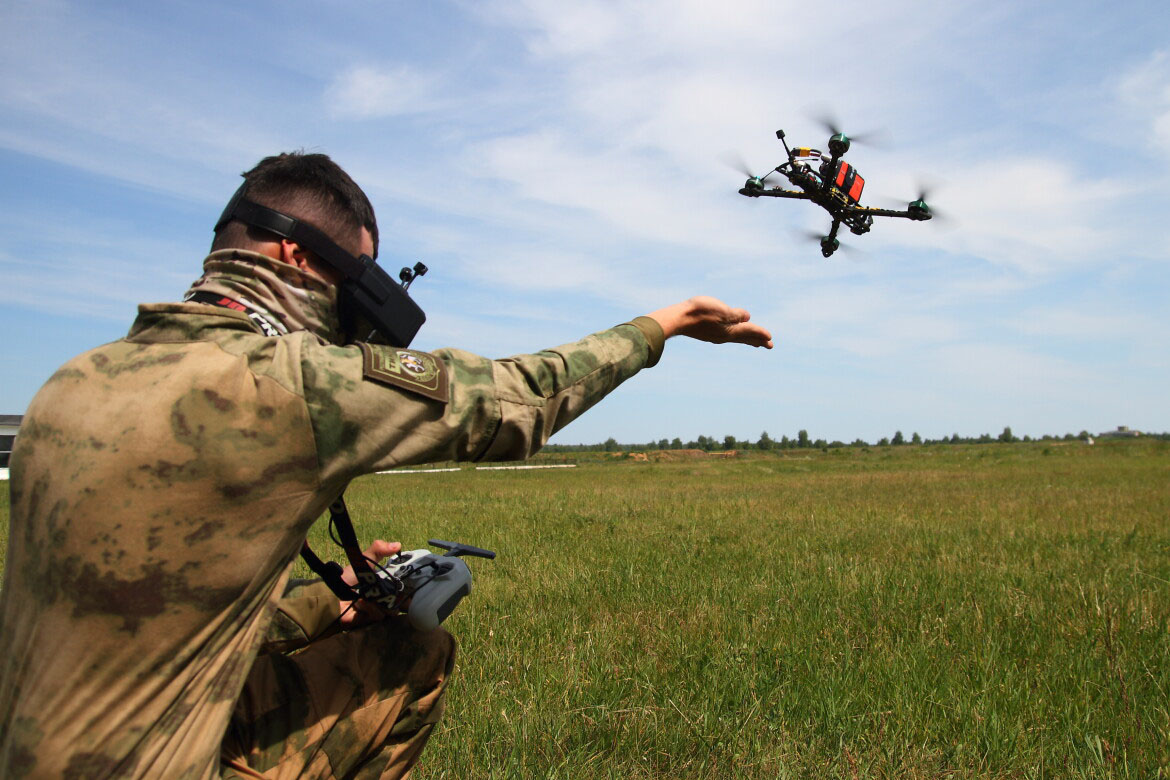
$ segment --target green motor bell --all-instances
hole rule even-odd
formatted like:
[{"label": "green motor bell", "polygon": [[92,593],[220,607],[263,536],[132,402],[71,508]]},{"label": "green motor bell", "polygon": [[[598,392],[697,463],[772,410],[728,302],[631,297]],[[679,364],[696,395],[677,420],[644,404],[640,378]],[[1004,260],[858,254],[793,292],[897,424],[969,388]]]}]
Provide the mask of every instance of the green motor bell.
[{"label": "green motor bell", "polygon": [[832,156],[839,157],[845,154],[850,149],[850,140],[844,133],[836,133],[830,137],[828,144],[829,149]]}]

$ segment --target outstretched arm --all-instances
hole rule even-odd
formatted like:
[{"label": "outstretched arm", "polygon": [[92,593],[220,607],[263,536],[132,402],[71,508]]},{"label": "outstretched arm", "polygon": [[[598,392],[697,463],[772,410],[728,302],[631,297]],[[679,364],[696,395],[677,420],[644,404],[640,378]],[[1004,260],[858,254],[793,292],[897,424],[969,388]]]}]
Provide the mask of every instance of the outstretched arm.
[{"label": "outstretched arm", "polygon": [[451,460],[519,460],[536,453],[549,437],[590,408],[629,377],[659,361],[665,339],[679,334],[712,343],[740,343],[770,348],[773,340],[768,330],[749,321],[749,313],[709,297],[696,297],[560,347],[493,361],[460,350],[444,349],[429,355],[381,345],[323,346],[304,340],[301,362],[305,398],[314,427],[322,482],[339,488],[360,474],[411,464]]},{"label": "outstretched arm", "polygon": [[744,309],[731,307],[716,298],[705,296],[698,296],[659,310],[647,315],[661,325],[665,338],[681,335],[712,343],[741,343],[771,349],[773,345],[771,333],[761,326],[750,322],[750,314]]}]

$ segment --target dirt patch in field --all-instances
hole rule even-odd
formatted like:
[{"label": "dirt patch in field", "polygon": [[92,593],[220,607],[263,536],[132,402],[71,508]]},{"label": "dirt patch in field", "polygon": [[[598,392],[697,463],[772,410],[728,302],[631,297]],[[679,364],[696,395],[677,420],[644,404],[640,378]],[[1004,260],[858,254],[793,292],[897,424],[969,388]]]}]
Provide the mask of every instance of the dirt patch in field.
[{"label": "dirt patch in field", "polygon": [[708,452],[698,449],[681,449],[679,450],[665,450],[642,452],[625,452],[613,453],[612,457],[643,462],[672,462],[689,461],[714,458],[734,458],[738,456],[738,451],[733,450],[714,452]]}]

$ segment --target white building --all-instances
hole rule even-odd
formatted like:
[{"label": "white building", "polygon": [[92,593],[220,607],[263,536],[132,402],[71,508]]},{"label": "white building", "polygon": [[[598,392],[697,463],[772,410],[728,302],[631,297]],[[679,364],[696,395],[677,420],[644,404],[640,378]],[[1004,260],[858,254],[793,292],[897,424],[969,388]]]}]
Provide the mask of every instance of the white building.
[{"label": "white building", "polygon": [[7,478],[9,459],[15,437],[22,420],[22,415],[0,415],[0,477]]},{"label": "white building", "polygon": [[1104,432],[1098,434],[1098,438],[1136,438],[1142,435],[1140,431],[1132,430],[1127,426],[1118,426],[1117,430]]}]

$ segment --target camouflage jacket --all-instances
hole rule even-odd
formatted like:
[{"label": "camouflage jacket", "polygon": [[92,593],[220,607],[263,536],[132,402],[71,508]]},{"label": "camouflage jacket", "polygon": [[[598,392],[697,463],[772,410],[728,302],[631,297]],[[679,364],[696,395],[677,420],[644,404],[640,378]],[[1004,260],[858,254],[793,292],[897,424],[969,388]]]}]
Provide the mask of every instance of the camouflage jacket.
[{"label": "camouflage jacket", "polygon": [[320,582],[286,594],[288,572],[311,525],[353,477],[396,466],[444,460],[520,459],[537,451],[550,436],[661,354],[662,330],[645,317],[552,350],[493,361],[451,348],[429,353],[361,344],[336,347],[332,292],[293,268],[250,253],[228,251],[211,254],[197,287],[248,299],[277,323],[279,334],[267,336],[246,313],[199,303],[143,305],[127,337],[74,358],[53,375],[28,407],[11,459],[11,529],[0,611],[0,776],[130,777],[207,777],[217,775],[219,743],[244,680],[271,627],[286,646],[297,634],[309,637],[338,616],[337,602]]}]

